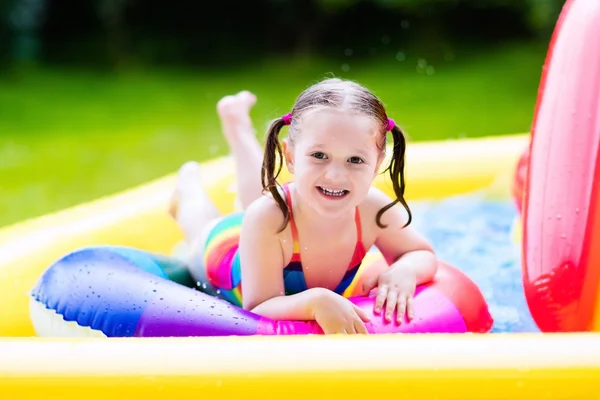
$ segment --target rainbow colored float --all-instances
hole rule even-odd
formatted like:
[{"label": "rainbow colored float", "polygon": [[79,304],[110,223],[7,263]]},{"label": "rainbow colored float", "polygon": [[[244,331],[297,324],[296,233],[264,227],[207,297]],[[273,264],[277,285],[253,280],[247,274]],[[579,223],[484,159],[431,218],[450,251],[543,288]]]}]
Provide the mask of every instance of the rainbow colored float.
[{"label": "rainbow colored float", "polygon": [[[569,0],[564,7],[548,53],[531,136],[527,135],[409,144],[407,158],[407,200],[436,199],[478,191],[509,198],[511,194],[522,211],[523,278],[528,305],[543,334],[428,334],[410,335],[388,334],[390,326],[374,325],[370,329],[381,334],[353,336],[281,335],[277,333],[319,333],[314,325],[289,321],[279,323],[258,318],[192,289],[180,267],[169,257],[182,235],[166,212],[175,177],[169,176],[127,192],[0,230],[0,363],[0,394],[3,398],[32,397],[80,398],[83,390],[89,398],[175,397],[201,391],[203,396],[225,398],[255,394],[263,398],[305,398],[312,395],[354,398],[395,394],[421,398],[596,398],[600,379],[600,247],[592,245],[600,242],[599,156],[600,142],[600,47],[600,2],[593,0]],[[444,266],[435,284],[420,289],[419,295],[429,314],[420,317],[436,324],[413,332],[486,332],[489,314],[481,301],[467,312],[445,284],[459,281],[477,299],[478,291],[452,266]],[[204,163],[208,193],[223,213],[233,211],[233,165],[227,157]],[[441,306],[437,315],[430,294],[437,299],[450,299],[464,325],[443,325],[451,312]],[[213,302],[195,311],[183,303]],[[382,176],[375,184],[389,193],[391,187]],[[364,273],[385,267],[374,259]],[[163,337],[187,335],[204,331],[205,337]],[[98,297],[115,296],[107,303],[98,303]],[[35,334],[67,337],[41,338]],[[172,321],[177,328],[163,330]],[[368,308],[369,298],[360,298]]]},{"label": "rainbow colored float", "polygon": [[[45,271],[32,293],[30,315],[38,336],[53,336],[68,335],[78,337],[88,333],[92,336],[123,337],[170,337],[323,334],[321,328],[313,321],[274,321],[244,310],[225,301],[194,289],[195,285],[185,267],[174,260],[131,248],[113,246],[81,249],[62,258]],[[417,288],[414,299],[415,315],[413,320],[402,324],[386,323],[381,315],[373,315],[374,298],[356,294],[350,300],[370,314],[371,321],[366,324],[369,333],[443,333],[486,332],[491,328],[492,320],[483,297],[476,286],[460,271],[442,263],[434,283]],[[379,252],[371,252],[363,264],[360,279],[373,272],[377,273],[388,266]]]}]

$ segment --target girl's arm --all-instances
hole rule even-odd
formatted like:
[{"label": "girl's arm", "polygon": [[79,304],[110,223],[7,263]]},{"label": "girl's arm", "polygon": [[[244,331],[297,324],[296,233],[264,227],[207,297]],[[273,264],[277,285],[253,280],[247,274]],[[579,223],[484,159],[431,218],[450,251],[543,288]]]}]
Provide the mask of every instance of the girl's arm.
[{"label": "girl's arm", "polygon": [[[438,264],[432,247],[422,235],[410,226],[404,227],[407,220],[406,210],[397,204],[382,215],[381,222],[386,228],[381,228],[375,225],[375,244],[385,258],[390,267],[379,275],[374,277],[363,285],[363,289],[366,294],[377,286],[377,293],[374,308],[374,313],[379,314],[385,306],[385,319],[390,322],[393,317],[393,313],[397,310],[396,319],[398,323],[402,323],[406,313],[410,321],[414,316],[413,297],[417,285],[432,281],[437,271]],[[374,206],[371,215],[375,215],[380,209],[392,200],[378,189],[372,188],[369,205]]]},{"label": "girl's arm", "polygon": [[240,253],[241,275],[243,290],[243,308],[263,316],[276,320],[314,320],[314,305],[316,300],[323,295],[323,289],[312,289],[293,295],[285,296],[283,278],[284,257],[280,237],[281,233],[277,232],[283,221],[283,217],[281,211],[270,197],[263,196],[249,206],[246,211],[242,224],[239,249]]},{"label": "girl's arm", "polygon": [[[382,215],[381,222],[386,228],[376,227],[376,235],[375,244],[385,258],[391,268],[408,269],[415,273],[418,285],[431,281],[437,272],[437,261],[432,246],[425,237],[411,226],[403,227],[408,220],[406,212],[402,206],[397,204]],[[373,188],[371,195],[375,213],[384,206],[390,203],[391,199],[379,189]]]}]

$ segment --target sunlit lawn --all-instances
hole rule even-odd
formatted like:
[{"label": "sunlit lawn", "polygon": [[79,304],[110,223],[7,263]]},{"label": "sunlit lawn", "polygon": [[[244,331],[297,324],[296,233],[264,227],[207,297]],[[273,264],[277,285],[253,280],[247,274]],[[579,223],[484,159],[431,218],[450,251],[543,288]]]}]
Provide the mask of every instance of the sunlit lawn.
[{"label": "sunlit lawn", "polygon": [[142,70],[118,76],[81,70],[47,69],[30,74],[22,81],[0,81],[0,226],[6,225],[110,194],[174,171],[183,162],[189,159],[200,160],[224,154],[226,149],[220,133],[215,104],[221,96],[243,89],[251,90],[258,95],[258,104],[252,113],[260,139],[269,120],[288,111],[298,93],[309,84],[327,75],[356,79],[373,89],[387,105],[390,115],[403,126],[413,140],[483,136],[527,131],[530,127],[545,50],[544,46],[526,46],[520,45],[489,53],[461,55],[417,72],[417,59],[409,57],[401,62],[392,57],[387,60],[358,63],[349,58],[345,60],[294,63],[288,60],[266,61],[260,65],[240,65],[234,70]]}]

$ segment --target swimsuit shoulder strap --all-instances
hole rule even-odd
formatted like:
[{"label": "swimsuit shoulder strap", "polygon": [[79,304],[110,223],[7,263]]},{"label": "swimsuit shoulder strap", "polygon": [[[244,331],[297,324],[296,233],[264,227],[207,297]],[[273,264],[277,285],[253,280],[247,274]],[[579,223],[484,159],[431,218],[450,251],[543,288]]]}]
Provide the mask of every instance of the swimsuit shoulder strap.
[{"label": "swimsuit shoulder strap", "polygon": [[355,210],[355,221],[357,233],[357,243],[363,244],[362,243],[362,230],[360,214],[358,206],[357,206]]},{"label": "swimsuit shoulder strap", "polygon": [[283,185],[283,187],[285,193],[286,203],[288,207],[289,211],[289,220],[291,229],[294,248],[294,255],[299,261],[300,253],[300,249],[297,230],[293,216],[292,207],[292,202],[290,190],[287,183]]},{"label": "swimsuit shoulder strap", "polygon": [[354,253],[349,266],[348,270],[354,269],[361,264],[362,260],[366,254],[366,250],[362,241],[362,228],[360,214],[358,207],[356,207],[355,216],[355,220],[357,236],[357,244],[356,242]]}]

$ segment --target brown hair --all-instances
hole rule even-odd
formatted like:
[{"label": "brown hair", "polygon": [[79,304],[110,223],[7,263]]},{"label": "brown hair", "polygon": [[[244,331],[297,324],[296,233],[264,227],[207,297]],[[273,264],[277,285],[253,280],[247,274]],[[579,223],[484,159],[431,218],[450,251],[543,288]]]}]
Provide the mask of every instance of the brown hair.
[{"label": "brown hair", "polygon": [[[386,135],[388,124],[388,117],[384,106],[380,100],[366,88],[354,82],[333,78],[324,80],[304,90],[297,98],[291,113],[291,122],[288,139],[292,145],[297,130],[298,122],[305,112],[319,107],[342,108],[366,115],[374,119],[381,127],[381,139],[378,143],[379,150],[385,153],[386,145]],[[278,188],[280,187],[277,178],[283,166],[283,159],[282,148],[278,137],[282,127],[287,124],[281,117],[272,122],[267,133],[261,175],[263,192],[269,191],[283,213],[284,221],[281,230],[285,228],[289,220],[289,209]],[[404,198],[405,185],[404,172],[406,141],[403,131],[396,124],[391,131],[393,139],[393,152],[389,166],[382,172],[388,172],[392,182],[396,199],[377,212],[376,222],[379,227],[386,228],[381,223],[381,217],[383,213],[400,202],[408,213],[408,222],[403,226],[408,226],[412,220],[412,214],[409,207]],[[278,155],[280,164],[276,167]]]}]

